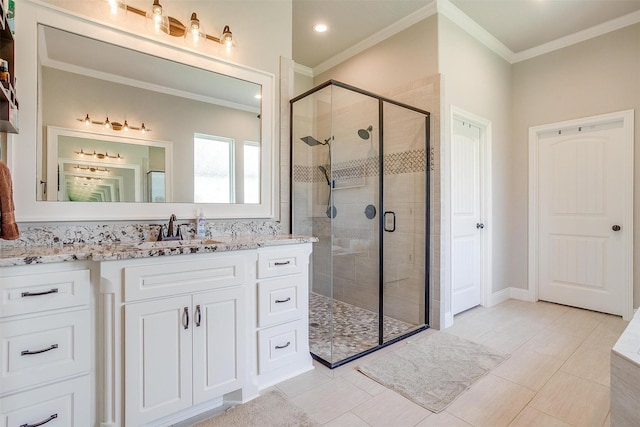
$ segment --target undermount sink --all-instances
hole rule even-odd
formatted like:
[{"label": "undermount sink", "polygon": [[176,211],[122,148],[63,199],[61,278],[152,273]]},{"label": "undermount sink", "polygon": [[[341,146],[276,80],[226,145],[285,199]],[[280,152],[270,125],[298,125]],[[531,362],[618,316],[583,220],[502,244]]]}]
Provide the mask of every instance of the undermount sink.
[{"label": "undermount sink", "polygon": [[177,240],[155,241],[151,241],[135,243],[132,246],[139,249],[146,250],[169,248],[183,247],[206,246],[222,244],[223,242],[211,239],[195,239],[191,240]]}]

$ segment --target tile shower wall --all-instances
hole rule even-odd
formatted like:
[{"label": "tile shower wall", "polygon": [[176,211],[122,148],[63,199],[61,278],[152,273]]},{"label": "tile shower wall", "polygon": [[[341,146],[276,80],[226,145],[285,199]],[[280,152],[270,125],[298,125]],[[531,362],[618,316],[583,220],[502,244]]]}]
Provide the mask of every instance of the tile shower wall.
[{"label": "tile shower wall", "polygon": [[[296,128],[301,134],[312,135],[318,139],[333,136],[333,171],[329,170],[328,147],[319,146],[295,151],[293,178],[295,183],[294,208],[297,218],[307,218],[305,226],[298,225],[296,232],[313,234],[320,238],[313,253],[314,292],[374,311],[378,310],[378,217],[370,220],[364,216],[364,208],[371,203],[378,208],[378,182],[377,123],[371,123],[372,117],[377,118],[377,101],[366,99],[355,103],[350,99],[333,96],[332,111],[319,112],[317,108],[312,114],[296,116]],[[423,133],[419,139],[406,134],[412,128],[399,125],[395,136],[390,125],[386,125],[384,166],[386,175],[385,209],[394,210],[399,218],[397,232],[385,234],[385,314],[407,322],[423,322],[424,300],[421,296],[425,265],[426,230],[424,222],[426,189],[424,172],[435,160],[436,150],[430,154],[425,151]],[[439,141],[439,92],[440,76],[436,75],[400,87],[387,97],[431,111],[431,141]],[[324,166],[335,180],[334,203],[338,211],[333,223],[325,214],[329,190],[324,175],[317,166]],[[359,128],[365,129],[370,125],[374,126],[370,140],[361,140],[356,133]],[[438,270],[432,255],[432,289],[437,286],[438,278],[433,276]],[[439,201],[432,198],[432,213],[439,210]],[[393,123],[395,113],[391,107],[386,121]],[[432,233],[440,233],[431,221]]]}]

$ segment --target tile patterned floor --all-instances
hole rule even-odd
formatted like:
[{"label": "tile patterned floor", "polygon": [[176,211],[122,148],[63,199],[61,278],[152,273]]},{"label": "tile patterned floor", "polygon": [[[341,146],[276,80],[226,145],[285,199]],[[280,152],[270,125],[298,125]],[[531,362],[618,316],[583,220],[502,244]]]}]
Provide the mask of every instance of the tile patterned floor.
[{"label": "tile patterned floor", "polygon": [[[609,351],[627,324],[619,317],[542,302],[532,303],[515,300],[509,300],[491,308],[478,307],[455,317],[454,325],[446,331],[512,354],[509,359],[466,391],[443,412],[434,414],[378,384],[356,371],[360,364],[405,344],[410,338],[332,370],[316,363],[316,369],[275,386],[318,422],[326,427],[367,426],[469,427],[582,426],[609,427]],[[428,330],[420,333],[417,337],[436,332]]]},{"label": "tile patterned floor", "polygon": [[[309,304],[309,343],[311,352],[330,363],[335,363],[367,350],[378,345],[378,314],[362,308],[336,300],[332,300],[322,295],[311,293]],[[384,315],[384,339],[388,340],[416,328],[416,326]],[[333,326],[333,342],[331,338],[331,326]]]}]

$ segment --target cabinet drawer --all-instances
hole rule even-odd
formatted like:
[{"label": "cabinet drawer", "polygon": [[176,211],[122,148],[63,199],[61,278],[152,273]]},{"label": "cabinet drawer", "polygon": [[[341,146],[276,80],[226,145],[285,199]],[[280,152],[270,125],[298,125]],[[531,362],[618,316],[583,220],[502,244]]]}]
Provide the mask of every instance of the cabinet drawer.
[{"label": "cabinet drawer", "polygon": [[288,248],[282,249],[273,249],[269,248],[258,252],[258,278],[266,278],[299,273],[305,269],[308,262],[308,254],[298,250]]},{"label": "cabinet drawer", "polygon": [[305,326],[302,320],[296,321],[258,331],[258,370],[260,375],[285,366],[297,360],[303,351],[307,351],[307,347],[305,344],[304,330]]},{"label": "cabinet drawer", "polygon": [[76,311],[7,322],[0,325],[0,338],[2,342],[2,349],[0,375],[0,394],[89,370],[90,346],[90,313],[87,309]]},{"label": "cabinet drawer", "polygon": [[247,264],[245,255],[234,255],[220,254],[212,258],[195,261],[184,261],[177,263],[149,264],[124,268],[124,288],[125,302],[201,291],[212,290],[224,287],[246,284]]},{"label": "cabinet drawer", "polygon": [[2,398],[0,398],[0,426],[5,427],[37,426],[54,427],[84,427],[93,425],[90,419],[90,384],[89,375],[58,383]]},{"label": "cabinet drawer", "polygon": [[302,275],[298,275],[282,278],[258,282],[258,326],[262,327],[297,319],[302,317],[304,300],[303,302],[300,297],[304,288]]},{"label": "cabinet drawer", "polygon": [[90,273],[88,269],[68,271],[43,273],[28,275],[6,277],[2,278],[2,283],[0,307],[0,318],[15,315],[36,313],[48,310],[88,305],[90,300]]}]

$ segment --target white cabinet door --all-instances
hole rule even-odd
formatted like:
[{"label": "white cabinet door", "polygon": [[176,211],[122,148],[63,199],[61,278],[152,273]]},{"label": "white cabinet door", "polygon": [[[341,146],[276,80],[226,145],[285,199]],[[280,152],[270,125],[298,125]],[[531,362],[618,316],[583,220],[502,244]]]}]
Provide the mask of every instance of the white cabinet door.
[{"label": "white cabinet door", "polygon": [[194,324],[193,335],[193,351],[194,405],[243,387],[245,366],[242,362],[245,358],[245,336],[244,287],[235,287],[211,292],[193,295]]},{"label": "white cabinet door", "polygon": [[125,305],[125,391],[126,413],[125,417],[127,426],[137,426],[192,406],[192,335],[193,315],[191,307],[191,295],[165,299]]}]

